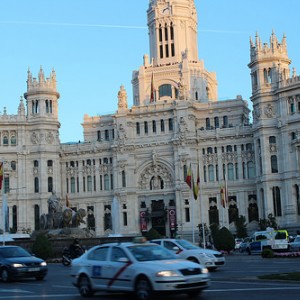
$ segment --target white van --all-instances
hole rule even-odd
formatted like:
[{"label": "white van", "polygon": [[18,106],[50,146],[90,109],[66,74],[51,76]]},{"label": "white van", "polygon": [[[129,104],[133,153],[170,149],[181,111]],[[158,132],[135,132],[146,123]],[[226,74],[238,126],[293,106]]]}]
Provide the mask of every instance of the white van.
[{"label": "white van", "polygon": [[288,251],[289,247],[289,236],[287,230],[276,230],[273,228],[268,227],[266,231],[258,231],[253,234],[250,239],[247,250],[248,254],[260,253],[265,249],[271,249],[278,252]]}]

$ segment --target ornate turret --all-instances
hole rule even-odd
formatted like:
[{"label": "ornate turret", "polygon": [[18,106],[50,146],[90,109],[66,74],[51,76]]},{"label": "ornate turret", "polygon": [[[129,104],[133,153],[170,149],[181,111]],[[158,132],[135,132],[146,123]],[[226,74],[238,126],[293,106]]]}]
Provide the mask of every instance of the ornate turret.
[{"label": "ornate turret", "polygon": [[270,40],[270,44],[266,43],[262,44],[262,43],[257,33],[255,39],[255,44],[250,37],[250,62],[248,66],[251,70],[252,86],[252,90],[253,94],[254,94],[260,91],[267,92],[276,89],[278,86],[279,81],[286,79],[290,76],[289,66],[291,62],[288,56],[286,38],[284,34],[280,44],[273,30]]},{"label": "ornate turret", "polygon": [[32,117],[36,118],[39,117],[45,117],[53,119],[58,120],[58,100],[60,96],[56,88],[56,75],[54,70],[51,71],[50,77],[45,79],[44,72],[41,66],[38,75],[38,80],[32,77],[32,74],[28,68],[27,91],[24,95],[24,97],[27,101],[27,114],[29,119]]}]

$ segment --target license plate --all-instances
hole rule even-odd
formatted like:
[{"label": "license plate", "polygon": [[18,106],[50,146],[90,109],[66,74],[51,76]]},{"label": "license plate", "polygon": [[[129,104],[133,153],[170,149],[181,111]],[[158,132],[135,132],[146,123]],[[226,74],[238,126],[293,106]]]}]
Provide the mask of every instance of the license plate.
[{"label": "license plate", "polygon": [[39,271],[41,269],[39,268],[29,268],[28,271],[31,272]]}]

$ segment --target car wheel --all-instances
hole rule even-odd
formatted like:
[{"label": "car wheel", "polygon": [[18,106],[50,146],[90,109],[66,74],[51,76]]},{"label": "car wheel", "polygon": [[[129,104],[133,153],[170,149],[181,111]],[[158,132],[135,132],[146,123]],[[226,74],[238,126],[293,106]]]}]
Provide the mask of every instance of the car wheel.
[{"label": "car wheel", "polygon": [[5,268],[3,268],[1,274],[2,282],[9,282],[11,280],[10,277],[8,270]]},{"label": "car wheel", "polygon": [[187,293],[188,297],[191,298],[198,298],[198,297],[202,290],[200,289],[195,289],[197,290],[192,290],[188,292]]},{"label": "car wheel", "polygon": [[82,297],[89,297],[93,295],[94,293],[94,291],[92,290],[89,278],[85,275],[81,275],[79,279],[78,286],[79,292]]},{"label": "car wheel", "polygon": [[153,294],[153,292],[152,287],[150,282],[145,276],[138,278],[136,283],[135,286],[135,290],[136,298],[139,300],[148,300],[152,298]]}]

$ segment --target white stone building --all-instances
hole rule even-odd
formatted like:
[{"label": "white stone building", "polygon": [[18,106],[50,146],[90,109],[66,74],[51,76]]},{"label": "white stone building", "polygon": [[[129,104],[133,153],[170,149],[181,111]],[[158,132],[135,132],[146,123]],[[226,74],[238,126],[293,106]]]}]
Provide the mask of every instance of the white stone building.
[{"label": "white stone building", "polygon": [[[234,231],[234,221],[237,216],[244,215],[250,230],[255,229],[259,220],[273,214],[281,227],[296,230],[300,223],[300,208],[299,177],[300,79],[294,71],[290,75],[286,38],[279,42],[273,32],[269,44],[261,42],[258,36],[250,44],[250,67],[252,83],[253,125],[249,120],[250,109],[242,96],[218,102],[218,95],[216,74],[206,70],[203,61],[198,59],[197,36],[197,14],[193,0],[150,0],[147,12],[149,32],[150,54],[144,56],[144,64],[132,74],[133,96],[133,107],[128,107],[126,89],[121,85],[116,102],[116,114],[97,116],[83,116],[84,141],[76,144],[61,144],[59,140],[58,100],[59,94],[56,88],[56,75],[54,71],[45,79],[43,69],[36,80],[28,70],[27,90],[20,102],[17,115],[7,115],[5,109],[0,118],[0,153],[4,163],[4,187],[9,207],[9,227],[19,232],[25,229],[33,230],[40,227],[40,216],[48,211],[47,200],[54,190],[64,204],[67,194],[74,209],[85,208],[88,212],[88,226],[95,229],[97,236],[109,234],[115,221],[110,222],[113,198],[117,199],[119,206],[118,213],[119,233],[126,235],[139,234],[153,228],[167,236],[174,236],[176,224],[180,234],[190,238],[199,223],[217,223]],[[198,198],[194,200],[192,191],[185,181],[190,165],[196,182],[199,165],[200,188]],[[225,177],[227,182],[228,202],[225,209],[221,204],[220,189],[225,186]]]}]

